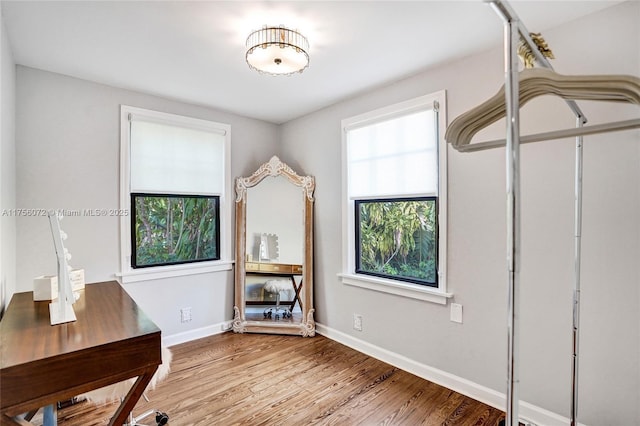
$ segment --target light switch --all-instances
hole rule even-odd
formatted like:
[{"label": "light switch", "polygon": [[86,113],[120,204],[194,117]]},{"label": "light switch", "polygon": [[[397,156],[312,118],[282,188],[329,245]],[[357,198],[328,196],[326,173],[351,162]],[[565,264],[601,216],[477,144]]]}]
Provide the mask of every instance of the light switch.
[{"label": "light switch", "polygon": [[463,322],[462,317],[462,305],[460,304],[455,303],[451,303],[451,306],[450,319],[452,322],[461,323]]}]

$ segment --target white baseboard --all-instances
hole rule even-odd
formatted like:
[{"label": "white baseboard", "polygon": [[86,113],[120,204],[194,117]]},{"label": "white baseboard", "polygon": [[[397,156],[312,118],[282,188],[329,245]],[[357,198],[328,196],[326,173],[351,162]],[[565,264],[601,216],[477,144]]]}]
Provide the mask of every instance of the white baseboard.
[{"label": "white baseboard", "polygon": [[228,320],[223,322],[200,328],[162,337],[162,342],[163,346],[170,347],[175,345],[210,336],[223,333],[231,329],[232,324],[232,320]]},{"label": "white baseboard", "polygon": [[[424,379],[440,385],[493,407],[504,411],[506,406],[506,395],[502,393],[460,377],[415,361],[406,357],[374,345],[342,332],[316,322],[316,329],[317,333],[350,347],[356,350],[406,371]],[[569,425],[570,419],[521,400],[519,408],[520,421],[526,425],[549,426],[564,426]]]}]

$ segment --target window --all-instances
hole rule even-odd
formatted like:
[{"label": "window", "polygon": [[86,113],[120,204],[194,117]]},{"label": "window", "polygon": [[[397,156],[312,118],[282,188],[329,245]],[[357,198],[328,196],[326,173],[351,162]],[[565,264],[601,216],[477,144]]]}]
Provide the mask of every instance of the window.
[{"label": "window", "polygon": [[355,200],[355,229],[356,273],[366,274],[437,287],[437,232],[436,197],[416,197],[403,199]]},{"label": "window", "polygon": [[344,255],[343,282],[380,291],[444,303],[449,295],[445,289],[446,241],[446,146],[442,136],[446,121],[444,116],[446,95],[442,91],[343,120],[343,143]]},{"label": "window", "polygon": [[121,217],[122,278],[124,282],[230,269],[231,242],[226,230],[231,222],[229,163],[230,129],[228,125],[137,108],[121,106],[121,211],[131,212],[129,217]]},{"label": "window", "polygon": [[132,267],[135,268],[195,262],[219,259],[219,196],[180,195],[168,194],[147,194],[131,193],[131,205],[133,210],[132,219]]}]

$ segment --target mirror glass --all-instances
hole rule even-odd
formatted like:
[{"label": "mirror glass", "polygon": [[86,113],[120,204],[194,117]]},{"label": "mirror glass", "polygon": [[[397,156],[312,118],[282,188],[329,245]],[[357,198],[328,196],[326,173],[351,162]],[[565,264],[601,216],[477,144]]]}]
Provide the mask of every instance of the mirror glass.
[{"label": "mirror glass", "polygon": [[238,178],[236,182],[236,289],[233,330],[237,332],[259,332],[293,334],[311,336],[315,334],[312,301],[312,214],[314,181],[312,177],[299,175],[274,156],[269,162],[264,164],[251,176]]},{"label": "mirror glass", "polygon": [[247,189],[246,238],[246,247],[249,260],[256,261],[292,264],[302,264],[304,249],[304,209],[302,189],[292,184],[284,176],[266,177],[259,185]]}]

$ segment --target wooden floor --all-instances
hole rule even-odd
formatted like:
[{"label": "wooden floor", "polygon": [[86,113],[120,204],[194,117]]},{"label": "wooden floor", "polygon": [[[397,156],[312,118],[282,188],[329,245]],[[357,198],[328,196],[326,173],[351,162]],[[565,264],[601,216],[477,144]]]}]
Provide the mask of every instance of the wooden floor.
[{"label": "wooden floor", "polygon": [[[174,356],[169,377],[154,390],[147,393],[151,402],[140,401],[133,414],[139,414],[151,409],[158,409],[170,415],[170,425],[409,425],[496,425],[505,413],[422,379],[321,336],[310,338],[248,334],[241,335],[230,332],[171,347]],[[113,404],[99,407],[83,402],[58,411],[59,426],[80,426],[105,425],[116,408]],[[150,416],[140,423],[155,426],[155,422]]]}]

